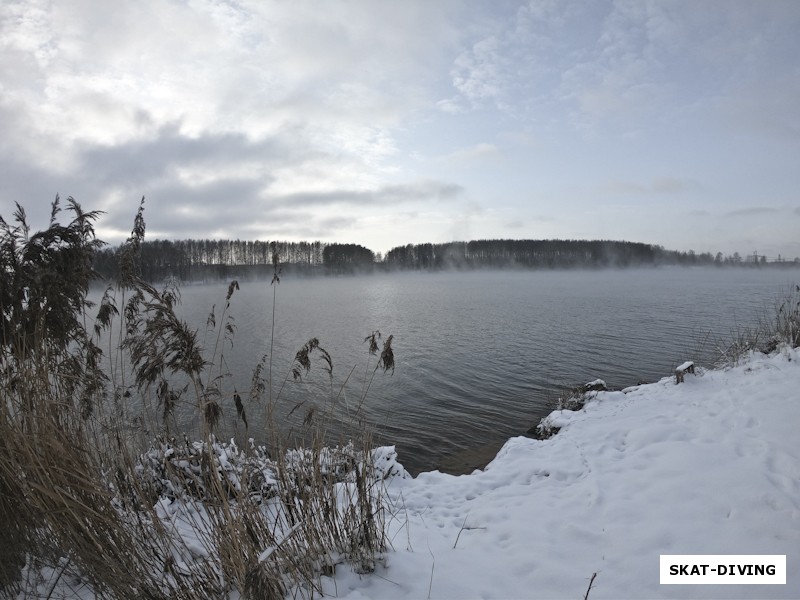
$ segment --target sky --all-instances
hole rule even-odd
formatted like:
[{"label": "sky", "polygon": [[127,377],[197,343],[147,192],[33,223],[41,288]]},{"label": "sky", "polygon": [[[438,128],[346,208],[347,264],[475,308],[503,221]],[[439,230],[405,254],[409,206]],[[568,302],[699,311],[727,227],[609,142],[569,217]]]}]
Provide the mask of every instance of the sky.
[{"label": "sky", "polygon": [[0,8],[0,215],[10,221],[16,201],[25,208],[32,228],[46,228],[53,198],[73,196],[85,209],[105,211],[96,226],[99,238],[116,245],[129,235],[139,200],[144,196],[148,239],[217,238],[359,243],[379,253],[409,243],[498,238],[614,239],[657,244],[669,249],[800,257],[800,3],[793,0],[548,1],[457,0],[253,0],[3,1]]}]

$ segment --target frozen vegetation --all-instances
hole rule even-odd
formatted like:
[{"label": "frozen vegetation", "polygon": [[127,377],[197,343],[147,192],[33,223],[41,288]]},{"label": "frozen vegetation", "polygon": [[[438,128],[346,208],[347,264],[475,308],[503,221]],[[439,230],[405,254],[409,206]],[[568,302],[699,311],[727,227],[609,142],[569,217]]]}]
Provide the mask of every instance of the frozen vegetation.
[{"label": "frozen vegetation", "polygon": [[[583,598],[589,589],[589,598],[797,598],[800,594],[800,573],[797,568],[800,543],[800,442],[796,432],[800,417],[797,388],[800,377],[800,352],[783,345],[769,356],[754,351],[726,369],[698,372],[677,386],[674,377],[620,391],[597,391],[580,411],[558,410],[546,417],[547,424],[561,428],[558,434],[546,440],[511,438],[485,470],[458,477],[430,471],[413,478],[404,475],[391,448],[379,450],[377,464],[384,464],[387,548],[369,574],[341,565],[318,579],[325,596],[345,598]],[[659,585],[659,556],[665,554],[786,554],[788,569],[786,585],[666,586]],[[206,550],[194,540],[186,505],[161,499],[158,509],[185,546],[185,557],[201,557]],[[90,589],[65,579],[52,597],[92,597]],[[49,589],[54,573],[41,573],[40,594]]]}]

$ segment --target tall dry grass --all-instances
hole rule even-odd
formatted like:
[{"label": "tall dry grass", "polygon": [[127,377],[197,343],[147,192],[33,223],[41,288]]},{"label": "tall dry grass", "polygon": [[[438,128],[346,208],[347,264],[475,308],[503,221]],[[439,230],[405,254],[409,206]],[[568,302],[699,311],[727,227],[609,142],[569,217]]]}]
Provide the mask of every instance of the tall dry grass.
[{"label": "tall dry grass", "polygon": [[[100,598],[223,598],[235,592],[246,598],[310,597],[321,592],[323,579],[344,568],[370,573],[386,549],[382,492],[383,480],[399,470],[387,450],[377,451],[357,407],[351,407],[349,437],[332,446],[327,426],[336,415],[346,379],[337,393],[287,406],[272,378],[272,357],[256,366],[250,398],[266,402],[267,434],[263,444],[223,442],[215,436],[220,417],[227,410],[248,427],[246,407],[230,378],[224,353],[236,330],[228,311],[239,284],[231,283],[219,316],[212,310],[208,324],[214,341],[210,351],[201,346],[197,332],[178,317],[179,289],[173,284],[159,290],[138,278],[135,255],[144,235],[143,203],[121,257],[121,281],[105,293],[98,308],[86,303],[92,249],[97,247],[92,224],[97,213],[84,213],[71,201],[74,219],[64,227],[58,223],[56,202],[50,228],[39,237],[30,236],[21,208],[15,226],[0,222],[3,282],[0,306],[4,318],[0,390],[0,589],[7,597],[49,597],[57,590],[84,591]],[[333,381],[333,359],[314,338],[302,346],[281,382],[302,380],[318,363]],[[305,447],[294,447],[277,416],[302,409]],[[377,331],[368,337],[375,364],[371,374],[394,367],[390,335],[378,356]],[[80,276],[60,280],[61,290],[39,286],[32,298],[33,283],[55,277],[66,266]],[[198,417],[195,431],[180,431],[174,414],[190,407]],[[273,300],[277,295],[279,265],[274,262]],[[56,303],[62,312],[59,320],[47,320]],[[93,321],[86,316],[89,308],[98,309]]]},{"label": "tall dry grass", "polygon": [[785,344],[793,348],[800,347],[800,285],[793,283],[777,295],[770,306],[765,307],[756,324],[749,327],[739,327],[725,338],[717,341],[716,346],[719,366],[735,365],[745,356],[753,351],[769,354],[775,351]]}]

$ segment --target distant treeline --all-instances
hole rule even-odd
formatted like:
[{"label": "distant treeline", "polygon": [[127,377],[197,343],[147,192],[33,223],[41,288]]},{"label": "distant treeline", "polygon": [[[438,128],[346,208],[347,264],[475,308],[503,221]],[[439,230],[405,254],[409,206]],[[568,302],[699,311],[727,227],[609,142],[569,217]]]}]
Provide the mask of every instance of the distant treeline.
[{"label": "distant treeline", "polygon": [[616,266],[625,267],[664,264],[705,264],[713,262],[714,258],[711,254],[699,255],[667,251],[660,247],[641,243],[614,241],[552,240],[509,240],[501,239],[451,243],[407,245],[394,248],[386,254],[387,265],[403,268],[426,269],[501,267],[545,268],[604,267]]},{"label": "distant treeline", "polygon": [[[435,244],[410,244],[393,248],[384,257],[360,245],[331,243],[230,240],[187,240],[174,241],[158,240],[142,243],[139,267],[142,277],[150,281],[159,281],[171,276],[187,281],[233,278],[252,279],[272,276],[272,254],[276,252],[281,268],[294,274],[334,274],[382,270],[422,270],[500,268],[592,268],[673,265],[683,266],[740,265],[759,266],[769,264],[800,265],[800,259],[769,261],[763,256],[754,255],[743,258],[738,252],[731,255],[674,251],[655,245],[621,241],[553,240],[481,240]],[[106,248],[96,252],[95,269],[106,278],[116,278],[119,248]]]},{"label": "distant treeline", "polygon": [[[230,240],[202,240],[188,239],[179,241],[159,240],[142,242],[140,249],[139,266],[141,276],[147,281],[159,281],[171,276],[187,281],[232,278],[252,279],[272,276],[272,258],[275,251],[281,269],[300,274],[331,273],[344,273],[373,268],[377,256],[370,250],[357,244],[332,244],[320,242],[298,242]],[[106,278],[113,279],[118,275],[118,257],[121,247],[113,248],[108,247],[96,252],[94,267],[96,271]]]}]

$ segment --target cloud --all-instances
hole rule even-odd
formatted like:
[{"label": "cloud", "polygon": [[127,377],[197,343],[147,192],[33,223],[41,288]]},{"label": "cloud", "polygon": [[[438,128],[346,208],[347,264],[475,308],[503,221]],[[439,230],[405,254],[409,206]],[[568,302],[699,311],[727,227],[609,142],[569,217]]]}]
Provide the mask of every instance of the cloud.
[{"label": "cloud", "polygon": [[655,3],[588,3],[577,1],[530,2],[513,11],[492,15],[466,48],[455,58],[451,71],[453,87],[474,109],[487,104],[525,118],[534,118],[542,109],[559,107],[574,120],[602,118],[611,115],[630,117],[632,109],[640,110],[665,91],[666,87],[659,79],[660,69],[653,50],[658,39],[667,36],[671,28],[667,12]]},{"label": "cloud", "polygon": [[458,99],[450,98],[446,98],[448,99],[443,99],[436,102],[436,107],[443,112],[453,115],[462,114],[467,110],[463,105]]},{"label": "cloud", "polygon": [[128,235],[139,198],[144,194],[149,237],[181,238],[188,237],[249,237],[289,235],[296,240],[299,234],[330,235],[359,221],[354,217],[328,214],[342,206],[352,208],[353,212],[418,203],[453,201],[464,193],[459,184],[427,180],[375,185],[363,178],[360,187],[344,186],[350,173],[358,173],[360,161],[329,155],[312,146],[308,140],[289,132],[254,140],[240,132],[210,133],[195,137],[183,133],[179,122],[163,126],[150,136],[112,145],[82,143],[74,150],[77,167],[74,174],[64,174],[35,163],[0,160],[0,175],[4,181],[3,202],[17,200],[25,205],[33,222],[44,223],[54,194],[73,195],[88,208],[100,208],[106,212],[98,224],[98,232],[105,241],[118,242]]},{"label": "cloud", "polygon": [[667,193],[672,194],[685,192],[699,189],[701,186],[694,180],[671,177],[662,177],[654,180],[651,186],[652,191],[659,193]]},{"label": "cloud", "polygon": [[[519,103],[519,97],[538,100],[552,83],[553,71],[548,61],[565,49],[561,41],[567,17],[575,11],[572,3],[543,1],[526,3],[518,7],[495,5],[499,9],[489,14],[474,14],[469,31],[469,41],[453,61],[450,71],[453,88],[470,108],[474,109],[489,106],[505,111],[516,112],[523,108]],[[464,106],[451,100],[449,105]]]},{"label": "cloud", "polygon": [[602,191],[611,194],[678,194],[701,189],[701,185],[697,181],[690,179],[674,177],[658,177],[648,182],[643,182],[621,181],[617,180],[608,182],[600,186]]},{"label": "cloud", "polygon": [[453,69],[453,85],[457,91],[473,103],[479,102],[486,99],[498,99],[503,93],[506,85],[501,65],[500,41],[493,35],[477,41],[470,49],[460,54],[455,61]]},{"label": "cloud", "polygon": [[728,212],[723,215],[726,217],[750,217],[778,213],[778,209],[770,207],[749,207]]},{"label": "cloud", "polygon": [[173,4],[144,0],[136,5],[92,7],[91,3],[50,4],[37,9],[32,3],[4,3],[0,13],[3,47],[0,57],[0,78],[4,85],[0,108],[12,113],[13,121],[26,123],[13,135],[14,152],[52,164],[63,163],[63,172],[76,166],[69,160],[79,147],[112,147],[159,137],[164,127],[177,123],[181,135],[193,138],[236,134],[256,141],[285,135],[331,155],[343,153],[373,166],[394,152],[393,132],[405,115],[432,101],[426,89],[436,70],[435,50],[452,36],[449,3],[403,3],[329,6],[322,12],[314,2],[221,4],[215,3]]},{"label": "cloud", "polygon": [[648,189],[646,186],[641,184],[627,181],[610,181],[601,186],[602,191],[613,194],[640,194],[647,193]]},{"label": "cloud", "polygon": [[[300,159],[298,149],[290,147],[285,138],[267,138],[256,141],[250,140],[242,133],[207,133],[199,137],[191,137],[181,133],[179,124],[169,124],[161,128],[156,135],[110,146],[102,145],[87,146],[79,152],[81,168],[92,171],[98,180],[108,185],[146,185],[165,178],[182,178],[181,173],[194,169],[199,179],[212,180],[221,178],[220,174],[233,169],[246,172],[248,164],[257,163],[261,168],[278,165],[293,159]],[[265,184],[271,177],[261,174]],[[192,185],[192,181],[186,181],[186,185]]]},{"label": "cloud", "polygon": [[[463,192],[462,186],[411,174],[403,178],[389,161],[399,152],[395,136],[409,116],[434,105],[444,95],[431,84],[448,68],[449,52],[461,41],[459,5],[452,2],[332,4],[321,10],[314,1],[235,3],[166,3],[144,0],[136,5],[94,6],[90,3],[42,3],[33,0],[0,5],[0,82],[0,178],[0,213],[7,214],[16,199],[25,205],[30,215],[44,221],[54,194],[73,195],[87,207],[106,210],[97,231],[113,242],[126,236],[141,195],[146,196],[146,217],[150,234],[174,237],[262,235],[332,232],[356,226],[364,211],[456,200]],[[359,218],[335,213],[343,207],[359,212]],[[458,97],[450,107],[442,103],[441,110],[457,110]]]},{"label": "cloud", "polygon": [[[6,203],[14,200],[33,205],[35,215],[45,213],[44,199],[51,199],[57,192],[74,196],[87,207],[104,209],[108,214],[103,220],[104,227],[116,232],[129,230],[131,216],[141,195],[147,196],[149,222],[166,232],[190,231],[199,224],[214,226],[234,214],[239,215],[240,222],[247,223],[247,208],[257,208],[263,192],[276,180],[270,169],[297,158],[295,150],[281,140],[249,141],[242,133],[211,134],[193,139],[180,133],[178,124],[161,127],[154,136],[115,145],[81,144],[74,149],[75,172],[65,173],[31,161],[15,161],[8,157],[0,162],[0,172],[5,183],[1,199]],[[221,213],[212,224],[201,217],[215,212]]]},{"label": "cloud", "polygon": [[[755,3],[744,0],[731,0],[722,15],[713,4],[686,2],[588,2],[564,0],[556,2],[531,2],[513,11],[497,11],[472,33],[471,43],[454,59],[451,71],[453,88],[473,109],[490,105],[525,119],[536,119],[543,113],[558,113],[578,130],[604,127],[619,131],[620,136],[675,119],[682,119],[708,102],[710,116],[714,116],[713,105],[758,127],[797,137],[800,126],[794,118],[797,92],[785,93],[795,79],[784,77],[797,50],[795,31],[800,24],[800,8],[790,3]],[[450,100],[446,106],[463,106]],[[764,110],[766,104],[777,110]]]},{"label": "cloud", "polygon": [[435,158],[435,160],[455,163],[470,162],[500,155],[498,147],[495,144],[482,142],[468,147],[462,148],[448,154]]},{"label": "cloud", "polygon": [[[284,195],[273,194],[263,188],[258,180],[243,179],[239,180],[222,180],[190,188],[184,185],[172,184],[156,188],[149,194],[146,204],[146,219],[162,237],[195,237],[197,231],[212,231],[215,237],[237,237],[243,236],[273,239],[277,236],[288,236],[296,240],[304,235],[329,238],[337,236],[339,231],[353,229],[369,209],[395,209],[399,206],[417,203],[444,202],[456,199],[462,192],[460,186],[431,181],[387,185],[372,190],[340,189],[321,192],[300,192]],[[123,215],[113,222],[114,227],[121,227],[129,215]],[[124,213],[118,206],[114,214]]]},{"label": "cloud", "polygon": [[278,201],[304,207],[339,205],[349,205],[357,207],[376,206],[394,206],[407,203],[431,201],[446,201],[455,199],[463,193],[464,189],[459,185],[426,180],[412,183],[388,185],[376,189],[368,190],[340,189],[321,192],[300,192],[280,197]]}]

